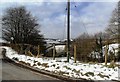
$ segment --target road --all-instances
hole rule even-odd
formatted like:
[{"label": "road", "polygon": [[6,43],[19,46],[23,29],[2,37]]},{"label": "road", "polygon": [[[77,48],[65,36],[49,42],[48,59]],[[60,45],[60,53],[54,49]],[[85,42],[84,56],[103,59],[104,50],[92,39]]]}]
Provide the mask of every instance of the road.
[{"label": "road", "polygon": [[[46,75],[35,72],[28,69],[23,68],[15,65],[11,63],[7,62],[1,60],[2,56],[1,56],[0,61],[0,80],[6,80],[1,82],[66,82],[61,80],[60,80],[56,78]],[[117,82],[115,81],[108,81],[104,80],[106,81],[94,81],[95,82]],[[83,81],[76,81],[79,82],[85,82]],[[93,82],[93,81],[89,81],[92,82]],[[1,55],[1,52],[0,54]]]},{"label": "road", "polygon": [[3,49],[1,47],[0,50],[0,80],[20,80],[18,81],[23,80],[27,80],[31,82],[30,80],[32,80],[34,82],[37,80],[38,81],[45,80],[43,81],[47,80],[45,81],[48,82],[48,80],[60,82],[64,82],[56,78],[46,75],[35,72],[25,68],[20,67],[6,61],[1,60],[3,59],[2,53]]},{"label": "road", "polygon": [[[0,61],[0,67],[3,67],[1,68],[3,69],[0,68],[0,73],[2,71],[2,80],[58,80],[58,79],[45,75],[31,71],[27,69],[19,67],[13,64],[7,63],[9,62],[4,62],[3,60],[3,63],[1,59]],[[62,81],[56,81],[59,82],[64,82]]]}]

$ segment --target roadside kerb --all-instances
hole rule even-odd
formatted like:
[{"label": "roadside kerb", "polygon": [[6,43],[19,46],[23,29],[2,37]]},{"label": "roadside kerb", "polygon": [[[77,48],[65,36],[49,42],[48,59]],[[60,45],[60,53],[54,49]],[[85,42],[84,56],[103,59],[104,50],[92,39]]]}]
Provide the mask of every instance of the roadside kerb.
[{"label": "roadside kerb", "polygon": [[20,67],[22,67],[33,71],[47,75],[60,79],[68,82],[95,82],[92,80],[87,80],[82,78],[78,79],[72,78],[73,77],[68,77],[60,75],[50,72],[43,70],[41,70],[37,68],[29,66],[15,60],[11,59],[10,60],[7,56],[4,60],[9,62],[13,62],[11,63],[14,64]]}]

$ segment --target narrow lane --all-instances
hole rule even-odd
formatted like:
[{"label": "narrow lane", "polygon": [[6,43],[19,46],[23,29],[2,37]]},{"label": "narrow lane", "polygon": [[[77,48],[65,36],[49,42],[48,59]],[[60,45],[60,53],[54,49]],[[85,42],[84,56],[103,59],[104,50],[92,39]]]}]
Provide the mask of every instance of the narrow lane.
[{"label": "narrow lane", "polygon": [[[66,82],[62,80],[59,80],[59,79],[46,75],[42,74],[32,71],[31,70],[20,67],[8,62],[3,61],[1,60],[2,56],[1,56],[0,61],[0,81],[3,80],[2,82]],[[113,81],[107,80],[109,81],[105,80],[91,81],[85,80],[87,81],[78,80],[80,81],[72,81],[75,82],[115,82],[117,81]],[[0,54],[1,55],[1,52]]]},{"label": "narrow lane", "polygon": [[[2,64],[2,69],[0,69],[0,73],[2,70],[2,80],[60,80],[43,74],[37,73],[27,69],[16,66],[13,64],[9,64],[11,63],[5,62],[0,60],[0,64]],[[62,82],[64,81],[60,81],[58,82]]]}]

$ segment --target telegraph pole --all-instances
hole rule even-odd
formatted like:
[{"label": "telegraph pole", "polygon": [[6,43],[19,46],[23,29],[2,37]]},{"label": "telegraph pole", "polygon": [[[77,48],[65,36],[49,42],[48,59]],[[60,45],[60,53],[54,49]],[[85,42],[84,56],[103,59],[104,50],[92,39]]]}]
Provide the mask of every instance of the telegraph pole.
[{"label": "telegraph pole", "polygon": [[70,0],[68,0],[67,5],[67,62],[69,62],[70,54]]}]

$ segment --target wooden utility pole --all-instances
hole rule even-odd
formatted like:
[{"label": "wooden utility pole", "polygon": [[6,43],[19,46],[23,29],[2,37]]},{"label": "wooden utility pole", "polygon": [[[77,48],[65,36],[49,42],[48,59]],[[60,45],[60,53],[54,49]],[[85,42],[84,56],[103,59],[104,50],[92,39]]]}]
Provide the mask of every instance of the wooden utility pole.
[{"label": "wooden utility pole", "polygon": [[76,44],[74,44],[74,61],[76,64]]},{"label": "wooden utility pole", "polygon": [[68,0],[67,9],[67,62],[69,62],[70,54],[70,0]]}]

